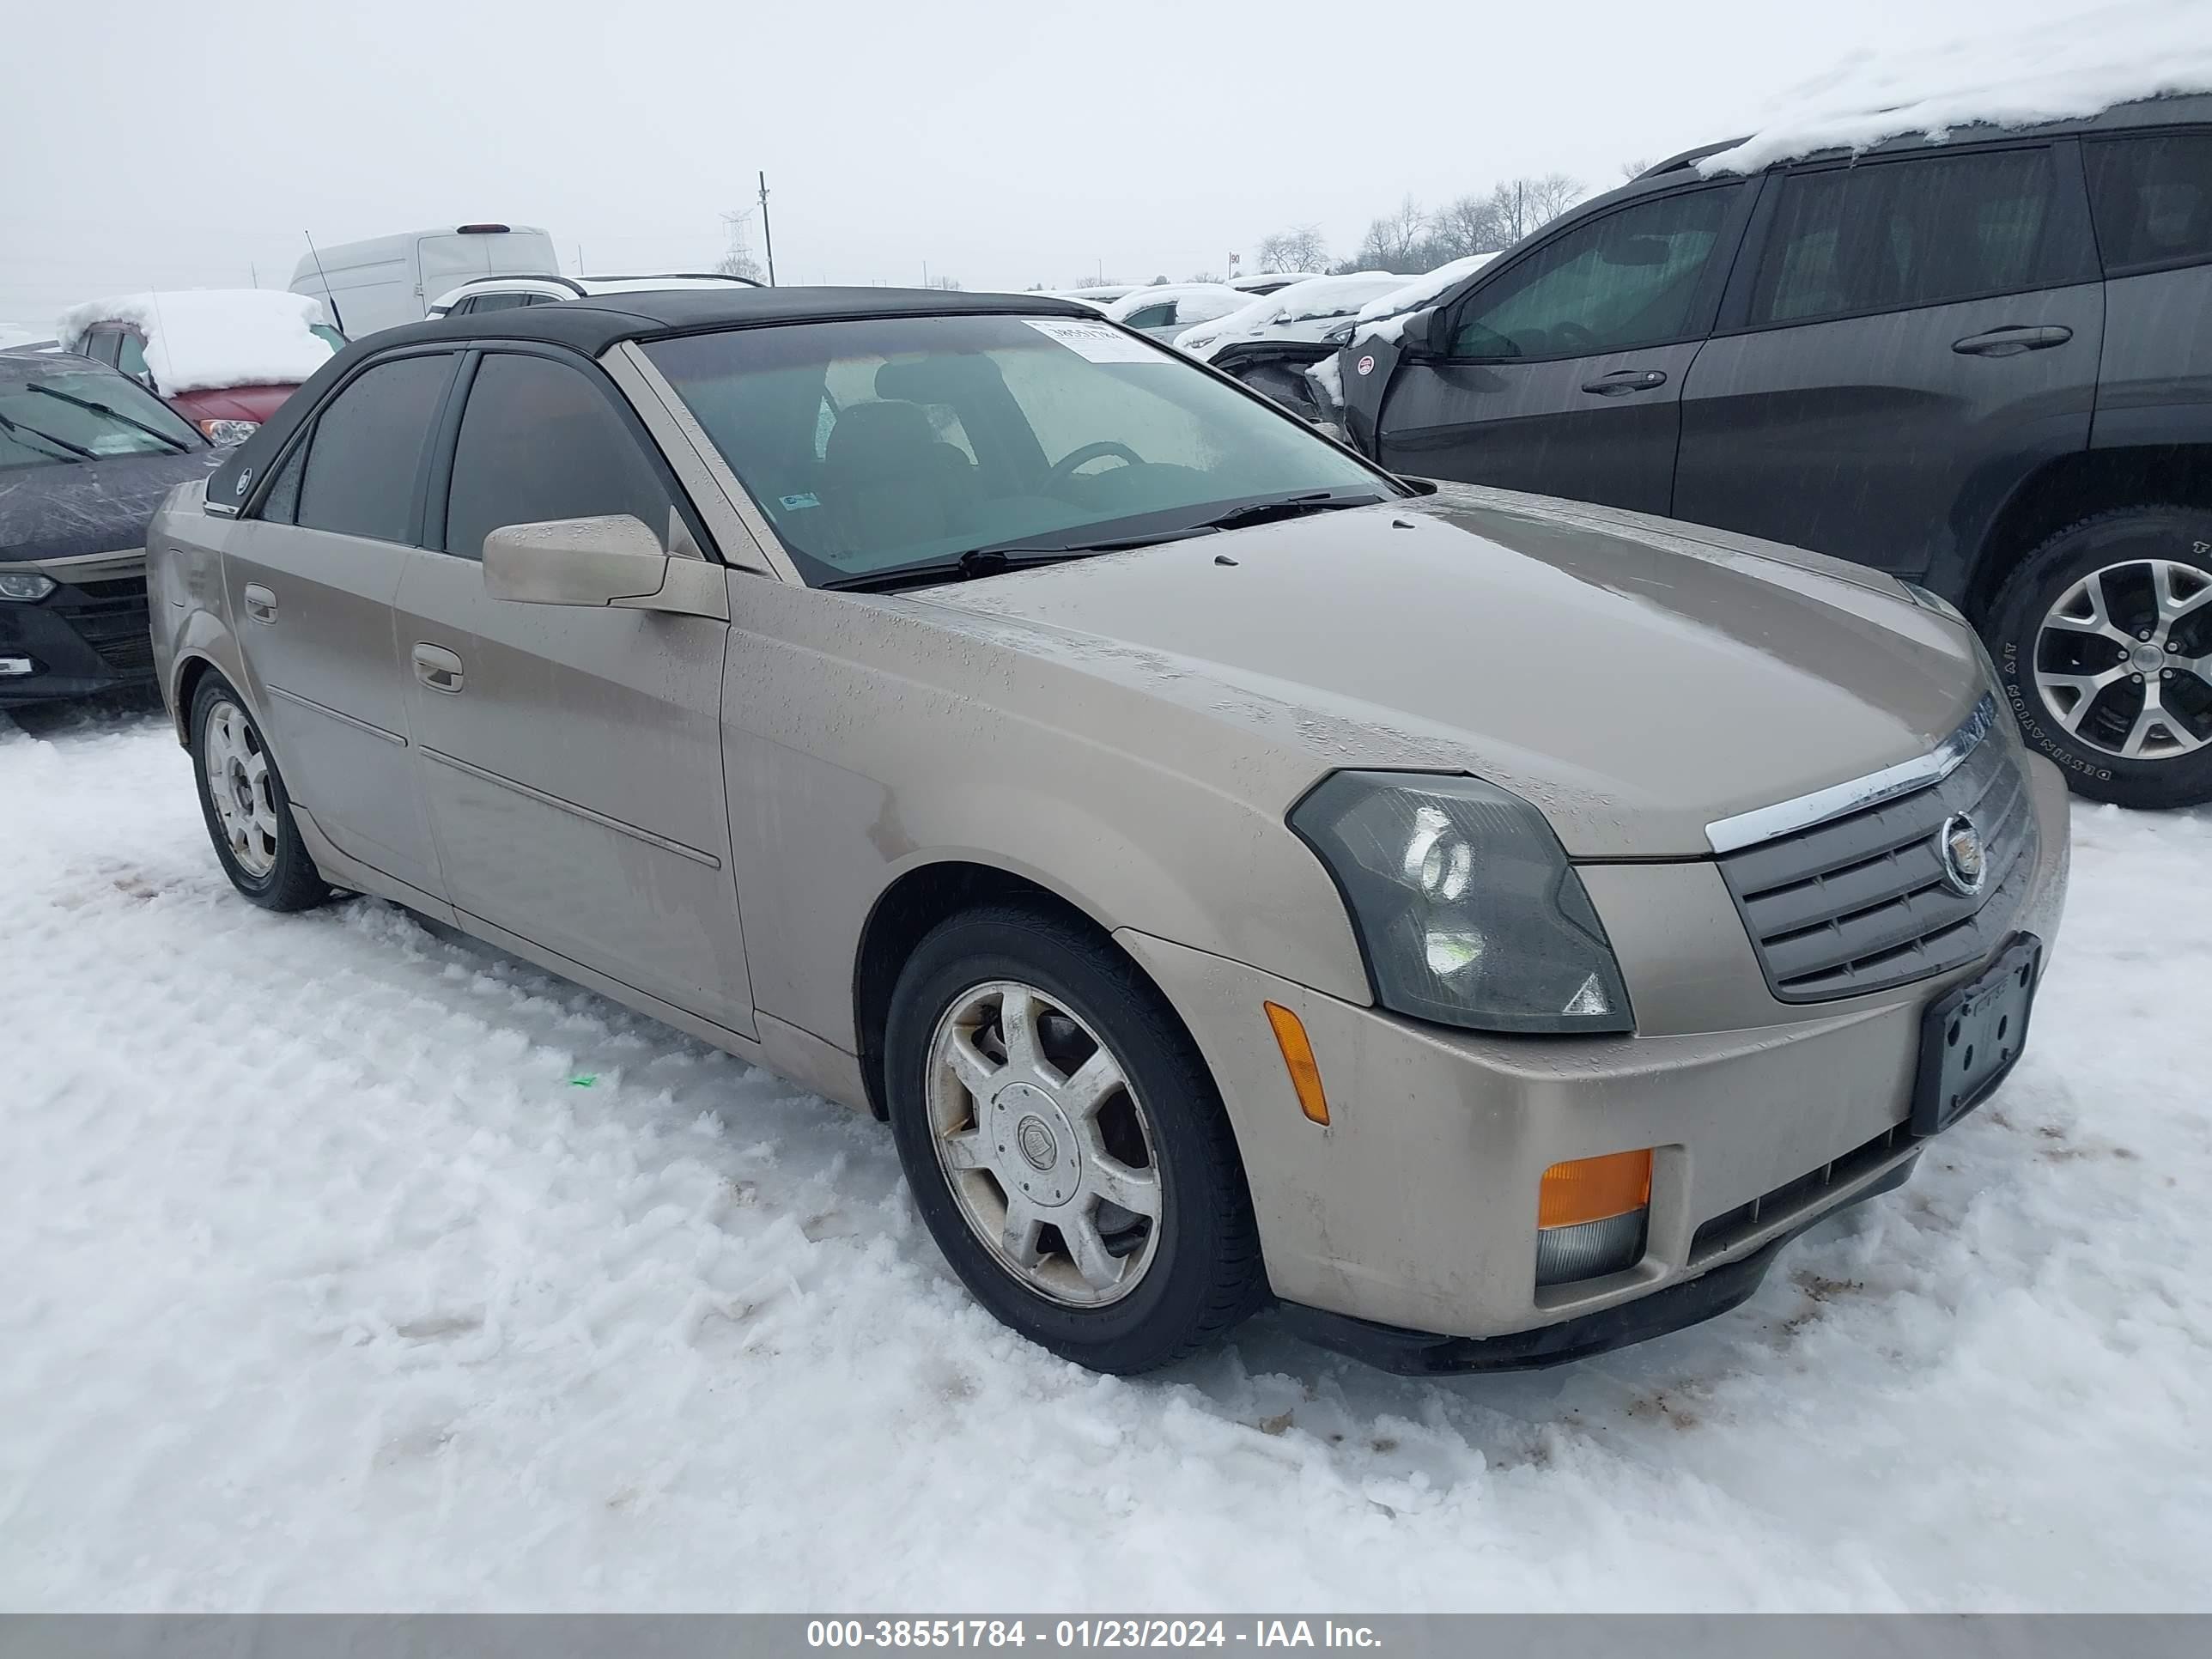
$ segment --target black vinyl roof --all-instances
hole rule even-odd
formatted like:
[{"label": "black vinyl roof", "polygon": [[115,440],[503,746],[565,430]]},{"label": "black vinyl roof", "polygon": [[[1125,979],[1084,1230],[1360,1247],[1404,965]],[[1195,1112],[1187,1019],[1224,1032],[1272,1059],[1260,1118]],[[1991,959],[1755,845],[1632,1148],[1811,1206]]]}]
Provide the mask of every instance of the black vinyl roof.
[{"label": "black vinyl roof", "polygon": [[998,314],[1047,315],[1098,320],[1095,308],[1038,294],[1012,295],[871,287],[744,287],[732,283],[729,289],[638,291],[437,319],[381,330],[356,339],[325,363],[210,477],[206,497],[210,504],[234,509],[246,500],[295,429],[312,414],[332,384],[350,375],[364,359],[409,346],[447,345],[459,348],[477,341],[526,341],[562,346],[594,358],[623,340],[780,324],[902,317]]}]

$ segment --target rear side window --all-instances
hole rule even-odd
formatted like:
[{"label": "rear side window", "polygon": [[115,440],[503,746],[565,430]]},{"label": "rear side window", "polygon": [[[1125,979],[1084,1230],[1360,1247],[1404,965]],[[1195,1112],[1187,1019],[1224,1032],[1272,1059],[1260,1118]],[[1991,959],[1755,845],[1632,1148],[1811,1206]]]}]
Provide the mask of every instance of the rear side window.
[{"label": "rear side window", "polygon": [[1454,325],[1451,355],[1480,361],[1583,356],[1681,340],[1698,332],[1705,320],[1692,313],[1738,185],[1685,192],[1626,208],[1568,230],[1474,293]]},{"label": "rear side window", "polygon": [[446,522],[445,550],[462,557],[481,558],[483,539],[495,529],[514,524],[624,514],[636,517],[665,540],[669,530],[672,497],[632,433],[597,386],[583,373],[541,357],[495,353],[483,357],[473,382],[457,441]]},{"label": "rear side window", "polygon": [[400,359],[374,366],[352,382],[318,416],[300,487],[295,522],[304,527],[392,542],[409,540],[416,477],[433,420],[454,361],[450,354]]},{"label": "rear side window", "polygon": [[125,332],[119,335],[113,361],[121,371],[150,386],[152,382],[150,369],[141,341],[135,334]]},{"label": "rear side window", "polygon": [[1785,175],[1751,298],[1750,321],[1757,326],[1923,307],[2051,285],[2075,274],[2057,236],[2053,160],[2046,148],[1865,164]]},{"label": "rear side window", "polygon": [[2186,133],[2092,143],[2085,147],[2095,227],[2106,270],[2112,275],[2212,261],[2212,134]]}]

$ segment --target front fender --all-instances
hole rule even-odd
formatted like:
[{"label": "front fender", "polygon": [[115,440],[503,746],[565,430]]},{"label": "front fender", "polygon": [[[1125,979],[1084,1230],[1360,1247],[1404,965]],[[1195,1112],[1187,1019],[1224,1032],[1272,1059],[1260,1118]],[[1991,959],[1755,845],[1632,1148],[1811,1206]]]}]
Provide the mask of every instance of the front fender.
[{"label": "front fender", "polygon": [[[1370,1000],[1364,963],[1340,894],[1317,859],[1284,824],[1284,812],[1318,775],[1310,757],[1272,752],[1247,730],[1233,728],[1068,663],[951,641],[941,629],[833,596],[733,576],[732,611],[743,617],[726,659],[724,742],[736,879],[756,1003],[762,1011],[851,1051],[857,1047],[853,990],[858,946],[878,902],[904,875],[930,864],[960,862],[1006,871],[1055,893],[1108,931],[1130,928],[1253,965],[1351,1002]],[[833,650],[803,637],[825,618]]]}]

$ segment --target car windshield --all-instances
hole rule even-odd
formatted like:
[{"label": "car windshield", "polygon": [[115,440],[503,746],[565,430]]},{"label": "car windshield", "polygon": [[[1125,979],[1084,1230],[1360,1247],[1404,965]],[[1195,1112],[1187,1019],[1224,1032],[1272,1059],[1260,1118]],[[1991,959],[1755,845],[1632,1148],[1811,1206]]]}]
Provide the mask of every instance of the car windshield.
[{"label": "car windshield", "polygon": [[174,453],[203,446],[198,433],[164,404],[123,375],[58,367],[0,380],[0,469],[15,469],[130,455]]},{"label": "car windshield", "polygon": [[1252,502],[1376,498],[1401,493],[1390,480],[1175,354],[1103,323],[1068,318],[967,315],[792,324],[671,338],[644,346],[766,515],[811,583],[818,586],[947,562],[983,548],[1039,551],[1175,537]]}]

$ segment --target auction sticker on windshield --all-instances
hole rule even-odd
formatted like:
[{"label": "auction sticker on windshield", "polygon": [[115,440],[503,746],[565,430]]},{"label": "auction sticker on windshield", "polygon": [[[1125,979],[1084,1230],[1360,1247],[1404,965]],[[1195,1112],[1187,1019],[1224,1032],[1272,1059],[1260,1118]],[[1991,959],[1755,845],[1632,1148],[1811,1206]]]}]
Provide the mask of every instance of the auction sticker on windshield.
[{"label": "auction sticker on windshield", "polygon": [[1141,342],[1102,322],[1057,318],[1022,319],[1027,325],[1094,362],[1156,362],[1160,361],[1158,353]]}]

